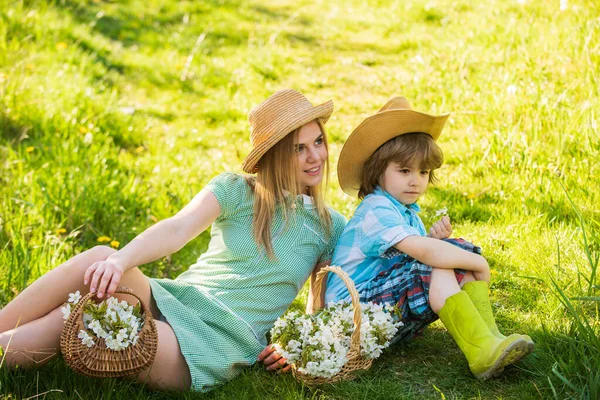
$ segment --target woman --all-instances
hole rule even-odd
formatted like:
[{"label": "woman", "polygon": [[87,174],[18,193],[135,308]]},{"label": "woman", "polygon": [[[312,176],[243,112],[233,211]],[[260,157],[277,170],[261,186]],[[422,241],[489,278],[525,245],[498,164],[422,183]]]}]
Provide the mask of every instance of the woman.
[{"label": "woman", "polygon": [[[159,389],[206,391],[236,375],[242,367],[253,364],[267,343],[265,335],[293,300],[309,276],[313,279],[319,268],[329,262],[336,242],[345,224],[344,217],[324,205],[321,186],[327,167],[328,149],[323,127],[334,109],[331,101],[314,107],[300,92],[284,89],[249,111],[252,149],[242,165],[243,170],[256,176],[243,176],[227,172],[217,176],[177,214],[150,227],[119,251],[99,246],[78,255],[38,279],[0,311],[0,346],[7,350],[6,365],[25,367],[46,362],[58,353],[63,320],[60,307],[71,292],[95,292],[100,299],[112,294],[119,285],[133,288],[151,308],[158,330],[158,351],[152,367],[138,375],[136,379]],[[189,269],[174,280],[147,278],[137,267],[177,251],[212,224],[209,248]],[[260,358],[271,369],[280,368],[278,358],[267,346]]]}]

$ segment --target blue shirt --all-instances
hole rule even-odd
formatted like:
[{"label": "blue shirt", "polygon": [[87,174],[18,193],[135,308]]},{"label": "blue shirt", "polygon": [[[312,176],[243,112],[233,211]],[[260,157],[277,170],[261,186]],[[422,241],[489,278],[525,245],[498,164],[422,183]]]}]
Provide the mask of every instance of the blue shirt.
[{"label": "blue shirt", "polygon": [[[426,231],[423,223],[417,214],[420,209],[416,203],[405,206],[384,190],[377,186],[374,192],[365,197],[346,226],[335,248],[331,265],[340,266],[350,277],[354,281],[356,288],[360,291],[362,285],[376,277],[379,273],[392,267],[408,255],[399,251],[393,246],[409,236],[413,235],[426,236]],[[343,299],[350,300],[349,294],[344,282],[331,272],[328,277],[325,299],[326,303]]]}]

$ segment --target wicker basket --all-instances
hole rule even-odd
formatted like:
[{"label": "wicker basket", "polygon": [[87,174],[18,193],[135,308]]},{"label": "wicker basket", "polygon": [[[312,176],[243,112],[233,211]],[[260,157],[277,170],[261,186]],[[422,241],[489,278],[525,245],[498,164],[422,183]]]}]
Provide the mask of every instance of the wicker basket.
[{"label": "wicker basket", "polygon": [[118,351],[107,348],[104,339],[98,338],[95,345],[91,347],[84,345],[78,337],[79,330],[84,329],[83,316],[84,305],[96,294],[88,293],[75,305],[62,331],[60,343],[61,349],[65,362],[75,371],[88,376],[97,377],[122,377],[136,374],[150,367],[156,354],[158,339],[157,328],[148,306],[131,289],[120,287],[114,293],[129,294],[138,299],[144,316],[144,324],[139,334],[137,344]]},{"label": "wicker basket", "polygon": [[365,358],[360,355],[360,331],[362,315],[361,310],[358,293],[355,288],[353,281],[349,278],[348,274],[339,267],[335,266],[329,266],[322,268],[318,273],[314,285],[311,289],[313,293],[313,313],[319,311],[324,307],[323,292],[324,287],[323,284],[328,272],[330,271],[338,275],[346,285],[351,296],[354,309],[354,313],[353,320],[355,329],[351,337],[351,342],[349,351],[347,355],[348,361],[337,374],[330,378],[318,377],[305,374],[299,372],[296,365],[292,364],[291,368],[293,376],[297,379],[308,385],[318,385],[345,380],[354,379],[356,371],[370,369],[373,360]]}]

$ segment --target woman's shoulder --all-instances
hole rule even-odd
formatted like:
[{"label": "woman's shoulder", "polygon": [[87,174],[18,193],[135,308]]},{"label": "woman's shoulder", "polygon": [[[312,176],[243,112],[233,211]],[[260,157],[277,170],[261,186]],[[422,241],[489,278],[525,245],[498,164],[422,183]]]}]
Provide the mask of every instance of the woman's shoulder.
[{"label": "woman's shoulder", "polygon": [[249,179],[247,176],[231,172],[224,172],[212,178],[205,188],[212,192],[220,203],[222,211],[232,211],[242,203],[251,202],[252,200],[252,191],[250,186]]},{"label": "woman's shoulder", "polygon": [[245,175],[240,174],[232,172],[223,172],[218,175],[212,178],[209,184],[213,183],[236,184],[245,183],[246,179]]},{"label": "woman's shoulder", "polygon": [[212,178],[207,185],[209,188],[214,187],[221,188],[234,191],[242,189],[250,189],[251,187],[252,177],[245,175],[232,172],[224,172]]}]

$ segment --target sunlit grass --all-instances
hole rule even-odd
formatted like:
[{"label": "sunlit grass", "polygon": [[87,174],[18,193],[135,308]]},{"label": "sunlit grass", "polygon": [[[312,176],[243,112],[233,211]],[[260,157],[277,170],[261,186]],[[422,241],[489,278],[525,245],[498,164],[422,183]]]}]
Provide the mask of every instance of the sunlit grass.
[{"label": "sunlit grass", "polygon": [[[440,323],[410,345],[390,350],[359,380],[313,391],[296,384],[291,376],[268,375],[257,366],[207,398],[441,398],[441,393],[448,398],[595,398],[599,389],[597,344],[588,336],[598,328],[597,302],[574,297],[598,297],[596,273],[600,216],[598,111],[600,107],[600,12],[594,1],[371,1],[138,1],[6,1],[0,11],[0,304],[6,303],[33,280],[71,256],[108,238],[122,246],[151,224],[176,212],[212,177],[225,170],[238,171],[249,148],[247,111],[276,90],[290,86],[303,91],[314,104],[334,99],[335,111],[328,125],[332,171],[328,195],[330,205],[349,217],[358,203],[338,190],[335,166],[343,141],[363,118],[379,109],[392,95],[405,95],[416,109],[432,113],[453,112],[439,142],[447,159],[439,174],[440,181],[421,201],[423,220],[432,223],[435,210],[447,206],[456,234],[481,245],[493,268],[492,295],[501,327],[507,332],[528,332],[538,343],[537,351],[497,380],[481,383],[470,377],[465,361]],[[96,398],[100,392],[119,399],[158,395],[125,381],[99,381],[75,376],[59,361],[40,371],[0,372],[0,393],[16,400],[51,390],[56,398]],[[142,268],[152,276],[173,277],[183,271],[205,248],[209,237],[205,232],[178,253]]]}]

